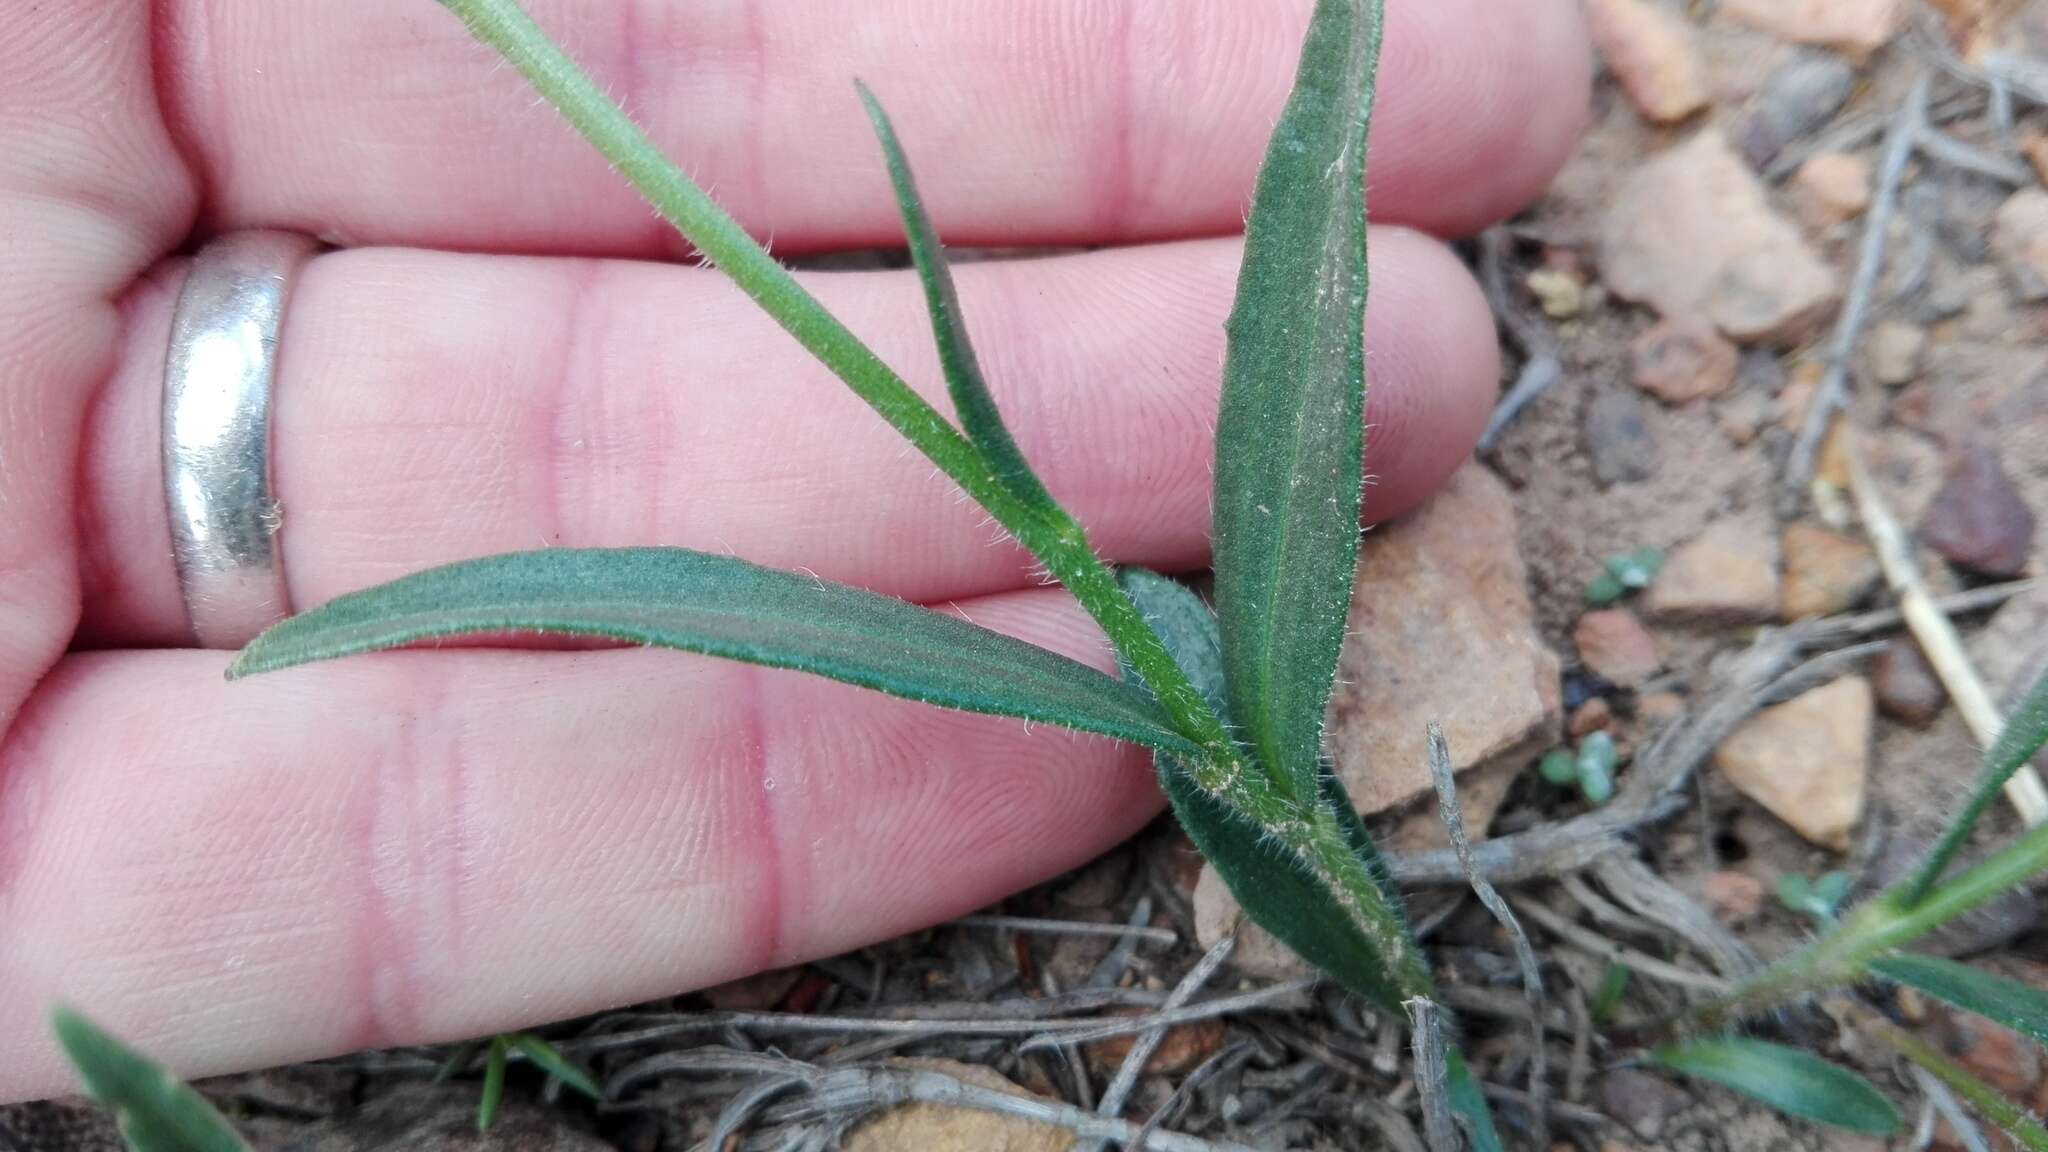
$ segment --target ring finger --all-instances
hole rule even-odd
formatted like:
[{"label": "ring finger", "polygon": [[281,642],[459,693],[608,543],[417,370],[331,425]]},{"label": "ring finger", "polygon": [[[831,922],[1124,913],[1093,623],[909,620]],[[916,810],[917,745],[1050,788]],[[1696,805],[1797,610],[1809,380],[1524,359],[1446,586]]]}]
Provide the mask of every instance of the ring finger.
[{"label": "ring finger", "polygon": [[[273,433],[283,564],[298,607],[439,563],[495,552],[550,546],[676,545],[725,552],[926,602],[1035,584],[1029,565],[877,418],[714,272],[651,264],[370,249],[321,256],[303,267],[283,327]],[[1220,239],[962,267],[959,288],[993,385],[1025,451],[1112,559],[1173,569],[1207,559],[1211,433],[1238,242]],[[1488,313],[1468,275],[1438,243],[1384,227],[1373,232],[1368,516],[1390,516],[1435,486],[1468,452],[1498,379]],[[190,639],[170,555],[157,450],[163,350],[180,267],[147,279],[125,303],[129,324],[121,366],[90,417],[82,492],[87,640],[100,645],[180,644]],[[945,400],[916,281],[909,272],[812,274],[810,287],[924,393]]]}]

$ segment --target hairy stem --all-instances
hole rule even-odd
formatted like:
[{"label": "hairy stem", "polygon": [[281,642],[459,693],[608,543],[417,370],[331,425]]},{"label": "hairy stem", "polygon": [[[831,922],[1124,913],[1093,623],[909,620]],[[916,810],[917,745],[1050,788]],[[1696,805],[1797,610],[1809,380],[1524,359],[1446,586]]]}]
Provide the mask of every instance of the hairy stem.
[{"label": "hairy stem", "polygon": [[1874,1012],[1863,1009],[1852,1014],[1862,1032],[1923,1069],[2032,1152],[2048,1152],[2048,1130],[2025,1110],[1941,1051]]},{"label": "hairy stem", "polygon": [[1763,970],[1722,999],[1700,1006],[1692,1018],[1709,1029],[1795,997],[1864,978],[1868,961],[1883,953],[1899,947],[2021,885],[2048,868],[2048,824],[2032,830],[1996,854],[1924,895],[1917,903],[1908,904],[1910,879],[1865,903],[1801,951]]},{"label": "hairy stem", "polygon": [[1047,516],[1014,498],[973,445],[807,291],[723,209],[661,153],[640,128],[511,0],[441,0],[479,40],[495,48],[706,258],[1031,551],[1079,601],[1156,696],[1180,732],[1209,752],[1211,782],[1242,769],[1242,760],[1232,740],[1088,544],[1079,525],[1063,512]]}]

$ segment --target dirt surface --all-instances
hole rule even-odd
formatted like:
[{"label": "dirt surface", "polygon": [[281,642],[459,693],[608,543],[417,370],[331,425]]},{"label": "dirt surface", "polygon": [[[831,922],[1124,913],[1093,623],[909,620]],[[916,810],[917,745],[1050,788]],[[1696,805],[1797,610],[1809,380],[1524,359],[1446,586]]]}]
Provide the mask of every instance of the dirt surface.
[{"label": "dirt surface", "polygon": [[[1993,459],[2023,512],[2048,513],[2048,287],[2028,285],[2029,259],[2048,273],[2048,226],[2029,236],[2007,205],[2040,182],[2032,160],[2048,119],[2013,83],[2014,123],[2002,127],[1981,52],[2048,61],[2048,3],[1943,3],[1940,15],[1911,10],[1902,30],[1867,60],[1744,25],[1713,5],[1651,3],[1696,55],[1701,109],[1660,127],[1611,74],[1602,78],[1592,133],[1547,200],[1466,254],[1492,278],[1509,345],[1506,387],[1530,360],[1553,354],[1561,371],[1479,457],[1509,487],[1537,634],[1563,661],[1563,709],[1614,734],[1626,760],[1725,688],[1730,659],[1784,620],[1649,620],[1665,670],[1627,691],[1587,675],[1574,652],[1574,631],[1609,558],[1649,548],[1668,555],[1726,523],[1773,542],[1795,520],[1862,535],[1825,459],[1820,488],[1784,482],[1810,394],[1826,371],[1840,304],[1794,334],[1735,340],[1736,370],[1716,394],[1675,404],[1639,386],[1638,344],[1661,318],[1604,284],[1609,217],[1643,167],[1706,132],[1720,132],[1754,169],[1769,213],[1791,224],[1848,296],[1872,209],[1832,176],[1865,171],[1864,199],[1882,198],[1884,134],[1925,75],[1932,122],[1962,148],[1963,161],[1921,149],[1903,168],[1870,307],[1847,372],[1845,416],[1884,499],[1908,530],[1919,525],[1959,461]],[[515,1121],[489,1140],[457,1135],[476,1077],[424,1089],[445,1051],[380,1053],[207,1085],[263,1149],[381,1147],[672,1150],[699,1147],[731,1106],[728,1149],[891,1146],[1072,1148],[1071,1127],[924,1105],[862,1130],[862,1120],[918,1075],[1094,1110],[1130,1048],[1129,1039],[1037,1047],[947,1021],[1110,1020],[1155,1010],[1198,961],[1193,898],[1201,863],[1179,830],[1166,821],[1100,861],[990,911],[1075,924],[1154,928],[1157,941],[996,924],[951,925],[797,970],[550,1032],[611,1085],[604,1107],[552,1096],[530,1069],[514,1068]],[[1648,922],[1614,873],[1520,883],[1508,895],[1704,979],[1798,945],[1814,924],[1775,897],[1782,878],[1845,871],[1867,892],[1937,833],[1973,774],[1976,741],[1952,706],[1921,727],[1880,714],[1868,732],[1865,806],[1846,853],[1805,839],[1703,761],[1679,811],[1637,829],[1628,854],[1704,910],[1734,957]],[[1400,1030],[1337,993],[1225,967],[1193,999],[1251,995],[1243,1009],[1170,1031],[1119,1115],[1196,1139],[1268,1148],[1420,1147]],[[1536,927],[1552,993],[1553,1140],[1580,1149],[1842,1150],[1913,1147],[1791,1123],[1720,1093],[1615,1072],[1631,1050],[1588,1029],[1582,1016],[1610,969],[1583,945]],[[1497,1102],[1512,1145],[1528,1147],[1527,1045],[1516,969],[1501,930],[1454,884],[1414,887],[1411,901],[1483,1079],[1507,1091]],[[2048,959],[2031,894],[2018,894],[1939,942],[2036,983]],[[2045,1096],[2039,1063],[1931,1007],[1879,997],[1883,1005],[2033,1104]],[[2048,655],[2048,634],[2012,605],[2000,627],[1980,611],[1956,621],[2001,696]],[[1916,1084],[1819,1013],[1790,1013],[1764,1030],[1862,1067],[1915,1119],[1925,1104]],[[65,1103],[0,1109],[0,1148],[113,1148],[99,1117]],[[1588,809],[1520,764],[1492,830],[1497,838],[1554,826]],[[2048,571],[2048,535],[2028,529],[2018,571],[1987,577],[1920,546],[1920,568],[1937,594]],[[1684,1003],[1678,984],[1636,975],[1613,1009],[1620,1019],[1647,1019]],[[1686,104],[1683,73],[1651,76],[1660,115]],[[1885,608],[1894,598],[1882,585],[1845,591],[1844,610]],[[908,1036],[861,1030],[875,1016],[928,1020]],[[1978,835],[1980,850],[2019,827],[2002,807]],[[1681,67],[1636,44],[1633,68]],[[770,1056],[805,1062],[803,1071],[762,1072]],[[1932,1131],[1936,1147],[1964,1146],[1945,1121]],[[847,1032],[787,1024],[845,1016]],[[620,1037],[651,1023],[676,1026],[670,1034]],[[1618,606],[1647,617],[1646,596],[1630,594]],[[1812,13],[1859,4],[1787,4]]]}]

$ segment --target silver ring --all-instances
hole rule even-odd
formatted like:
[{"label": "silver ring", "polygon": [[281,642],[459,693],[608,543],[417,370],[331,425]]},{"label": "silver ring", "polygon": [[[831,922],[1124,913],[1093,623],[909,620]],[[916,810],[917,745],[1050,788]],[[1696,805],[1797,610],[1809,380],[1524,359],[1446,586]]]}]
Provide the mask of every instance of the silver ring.
[{"label": "silver ring", "polygon": [[208,244],[193,261],[173,314],[163,393],[163,460],[169,520],[177,573],[194,636],[204,648],[236,648],[290,612],[276,538],[281,521],[270,478],[270,416],[284,310],[294,273],[317,245],[310,236],[276,231],[245,231],[224,236]]}]

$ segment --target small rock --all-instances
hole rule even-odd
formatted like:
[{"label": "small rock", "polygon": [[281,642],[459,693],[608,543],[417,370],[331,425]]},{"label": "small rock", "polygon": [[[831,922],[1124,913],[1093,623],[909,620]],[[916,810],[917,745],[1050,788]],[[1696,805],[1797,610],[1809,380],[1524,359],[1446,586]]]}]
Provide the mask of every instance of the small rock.
[{"label": "small rock", "polygon": [[1901,31],[1909,11],[1907,0],[1722,0],[1719,11],[1753,27],[1794,42],[1835,48],[1859,61],[1891,41]]},{"label": "small rock", "polygon": [[1584,278],[1576,272],[1565,268],[1545,267],[1532,270],[1525,279],[1526,286],[1546,316],[1558,320],[1570,319],[1579,315],[1585,308],[1586,286]]},{"label": "small rock", "polygon": [[1793,179],[1793,191],[1803,219],[1815,230],[1825,232],[1860,215],[1868,209],[1871,199],[1871,170],[1868,162],[1852,154],[1825,151],[1811,157],[1800,166]]},{"label": "small rock", "polygon": [[1929,505],[1920,523],[1920,539],[1954,566],[1987,577],[2002,579],[2020,575],[2027,567],[2036,532],[2036,518],[2014,486],[1993,449],[1980,441],[1965,444],[1952,461],[1943,485]]},{"label": "small rock", "polygon": [[1586,409],[1584,428],[1586,449],[1598,480],[1603,486],[1644,481],[1655,475],[1662,457],[1649,423],[1649,414],[1638,395],[1616,388],[1606,388],[1599,391]]},{"label": "small rock", "polygon": [[1793,141],[1805,139],[1834,118],[1854,91],[1857,79],[1854,67],[1834,53],[1807,50],[1797,53],[1792,60],[1776,69],[1747,107],[1737,136],[1744,158],[1759,171],[1767,166]]},{"label": "small rock", "polygon": [[[846,1152],[1064,1152],[1076,1144],[1076,1136],[1068,1129],[985,1110],[916,1102],[887,1109],[847,1132],[838,1145]],[[987,1067],[939,1059],[900,1059],[887,1062],[893,1067],[939,1073],[975,1086],[1027,1099],[1032,1095]]]},{"label": "small rock", "polygon": [[1741,354],[1705,320],[1691,315],[1662,320],[1636,338],[1631,349],[1632,381],[1636,387],[1673,406],[1725,393],[1735,383]]},{"label": "small rock", "polygon": [[[1456,794],[1467,836],[1475,843],[1486,838],[1492,823],[1527,763],[1505,760],[1465,773],[1456,780]],[[1370,826],[1382,851],[1411,855],[1452,847],[1436,802],[1414,804],[1401,812],[1384,814]]]},{"label": "small rock", "polygon": [[1778,425],[1789,431],[1796,431],[1801,428],[1824,371],[1819,364],[1810,361],[1801,364],[1778,394],[1773,407]]},{"label": "small rock", "polygon": [[1109,907],[1128,891],[1134,866],[1134,855],[1129,852],[1112,852],[1071,873],[1057,889],[1057,898],[1060,904],[1071,909],[1097,910]]},{"label": "small rock", "polygon": [[1224,938],[1236,934],[1236,941],[1228,962],[1242,974],[1264,980],[1285,981],[1313,974],[1315,970],[1288,947],[1244,914],[1242,907],[1213,867],[1204,863],[1195,887],[1192,902],[1197,940],[1205,951],[1213,948]]},{"label": "small rock", "polygon": [[1732,444],[1738,447],[1746,446],[1754,441],[1765,425],[1772,420],[1775,404],[1772,398],[1763,394],[1751,392],[1738,395],[1719,407],[1716,415],[1717,425]]},{"label": "small rock", "polygon": [[1866,342],[1866,364],[1873,381],[1888,387],[1901,387],[1917,379],[1923,370],[1927,341],[1926,330],[1910,323],[1891,321],[1879,325],[1871,331]]},{"label": "small rock", "polygon": [[1352,639],[1343,650],[1329,712],[1328,744],[1335,766],[1362,814],[1382,811],[1434,790],[1426,763],[1425,717],[1440,720],[1463,788],[1466,774],[1501,764],[1514,771],[1557,739],[1563,713],[1558,657],[1543,646],[1528,593],[1513,505],[1503,482],[1481,464],[1468,464],[1420,510],[1372,532],[1363,545],[1348,625]]},{"label": "small rock", "polygon": [[723,984],[704,989],[700,993],[713,1009],[722,1011],[765,1010],[780,1004],[801,978],[804,970],[801,966],[769,970]]},{"label": "small rock", "polygon": [[2048,299],[2048,191],[2038,188],[2026,188],[2012,195],[1997,211],[1992,231],[1991,248],[2006,271],[2014,291],[2022,302],[2033,303]]},{"label": "small rock", "polygon": [[1686,143],[1645,163],[1624,183],[1603,224],[1601,252],[1604,282],[1623,298],[1650,305],[1664,316],[1705,315],[1727,336],[1739,342],[1795,343],[1832,313],[1841,295],[1836,275],[1792,224],[1772,210],[1764,187],[1715,129],[1706,129]]},{"label": "small rock", "polygon": [[1761,881],[1746,873],[1723,869],[1709,874],[1701,882],[1701,898],[1721,922],[1732,926],[1746,923],[1755,918],[1763,905],[1764,887]]},{"label": "small rock", "polygon": [[1782,536],[1783,574],[1780,614],[1787,621],[1838,613],[1853,607],[1877,585],[1882,575],[1875,553],[1863,539],[1834,531],[1808,520],[1787,525]]},{"label": "small rock", "polygon": [[1886,716],[1911,726],[1923,728],[1929,725],[1940,715],[1947,703],[1946,691],[1916,642],[1909,637],[1894,637],[1874,660],[1872,675],[1877,707]]},{"label": "small rock", "polygon": [[1674,692],[1658,692],[1641,696],[1637,702],[1637,714],[1646,723],[1654,727],[1665,725],[1676,721],[1685,714],[1685,702],[1682,696]]},{"label": "small rock", "polygon": [[1685,1090],[1659,1077],[1636,1069],[1624,1068],[1609,1072],[1601,1077],[1598,1088],[1601,1110],[1644,1140],[1654,1142],[1663,1134],[1669,1120],[1693,1105],[1693,1098]]},{"label": "small rock", "polygon": [[1604,697],[1594,697],[1573,711],[1568,718],[1566,729],[1568,734],[1575,739],[1594,732],[1608,729],[1613,723],[1613,708]]},{"label": "small rock", "polygon": [[1589,670],[1618,687],[1635,688],[1661,669],[1663,663],[1654,636],[1627,610],[1607,609],[1588,612],[1581,616],[1573,632],[1573,640],[1582,664]]},{"label": "small rock", "polygon": [[1645,607],[1652,618],[1671,621],[1732,624],[1759,623],[1771,619],[1779,608],[1776,545],[1767,534],[1738,521],[1722,521],[1672,552],[1646,596]]},{"label": "small rock", "polygon": [[2019,141],[2022,152],[2033,168],[2037,179],[2044,184],[2048,184],[2048,135],[2030,125],[2022,128]]},{"label": "small rock", "polygon": [[1591,37],[1618,82],[1646,120],[1663,125],[1682,121],[1707,105],[1710,93],[1692,27],[1680,15],[1643,0],[1589,0],[1585,8]]},{"label": "small rock", "polygon": [[[1190,1071],[1222,1047],[1225,1034],[1223,1022],[1218,1019],[1208,1019],[1170,1027],[1144,1068],[1145,1075],[1179,1075]],[[1133,1047],[1136,1039],[1132,1034],[1107,1039],[1087,1046],[1086,1055],[1099,1074],[1110,1076],[1116,1073]]]},{"label": "small rock", "polygon": [[1946,1013],[1948,1026],[1945,1046],[1957,1060],[2008,1097],[2028,1099],[2041,1078],[2042,1063],[2039,1051],[2032,1043],[2006,1028],[1971,1013],[1955,1011]]},{"label": "small rock", "polygon": [[1851,831],[1862,815],[1868,778],[1873,701],[1869,683],[1861,677],[1845,677],[1774,707],[1764,709],[1724,741],[1714,752],[1714,767],[1742,792],[1812,842],[1839,852],[1849,849]]}]

